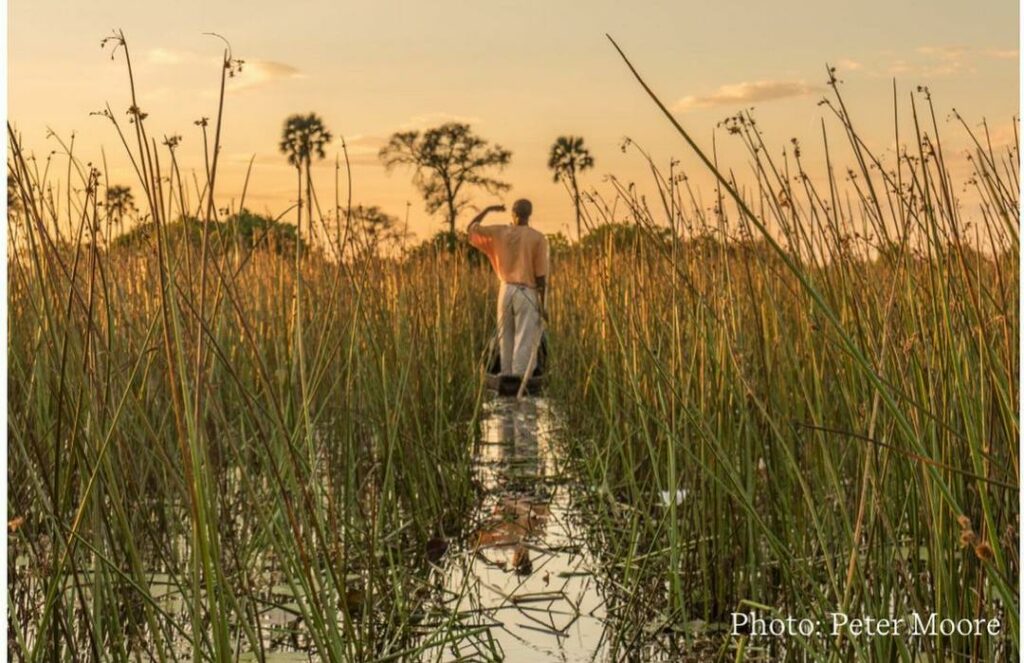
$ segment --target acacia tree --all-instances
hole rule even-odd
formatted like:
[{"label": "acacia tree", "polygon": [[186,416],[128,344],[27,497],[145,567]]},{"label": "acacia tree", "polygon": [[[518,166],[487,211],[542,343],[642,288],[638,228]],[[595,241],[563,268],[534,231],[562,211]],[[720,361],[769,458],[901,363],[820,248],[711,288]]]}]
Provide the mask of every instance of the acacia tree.
[{"label": "acacia tree", "polygon": [[[301,241],[302,208],[306,207],[306,214],[310,232],[312,232],[312,198],[311,164],[314,159],[319,160],[325,158],[325,146],[332,140],[332,136],[315,112],[304,115],[298,114],[288,117],[285,121],[279,149],[287,158],[289,164],[296,167],[298,187],[298,213],[297,232]],[[303,174],[305,175],[305,202],[302,195]]]},{"label": "acacia tree", "polygon": [[559,136],[551,147],[548,166],[554,173],[554,182],[567,181],[575,208],[577,233],[577,242],[582,237],[581,210],[581,203],[577,178],[577,174],[594,166],[594,160],[588,149],[584,145],[582,137],[570,136]]},{"label": "acacia tree", "polygon": [[486,174],[492,169],[503,170],[511,160],[511,152],[499,145],[492,145],[472,132],[468,124],[452,122],[421,132],[417,131],[399,132],[392,135],[387,145],[380,150],[379,157],[389,171],[397,166],[409,166],[414,168],[414,182],[424,197],[427,212],[432,214],[440,210],[445,210],[450,245],[454,245],[456,217],[469,202],[468,188],[479,187],[492,194],[508,190],[510,185]]},{"label": "acacia tree", "polygon": [[135,209],[134,198],[129,187],[127,186],[114,185],[107,188],[106,192],[105,201],[107,211],[109,218],[117,223],[119,229],[123,231],[123,225],[124,217],[131,211]]},{"label": "acacia tree", "polygon": [[398,219],[384,212],[377,206],[367,206],[359,205],[352,209],[351,214],[355,239],[361,246],[365,255],[377,255],[381,248],[394,245],[402,240],[404,233],[398,229]]}]

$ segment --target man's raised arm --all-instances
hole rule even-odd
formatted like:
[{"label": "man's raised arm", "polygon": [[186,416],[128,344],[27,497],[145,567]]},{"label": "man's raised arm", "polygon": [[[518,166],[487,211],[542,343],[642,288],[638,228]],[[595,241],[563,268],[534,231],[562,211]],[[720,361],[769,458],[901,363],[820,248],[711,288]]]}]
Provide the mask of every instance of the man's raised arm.
[{"label": "man's raised arm", "polygon": [[470,222],[467,228],[467,233],[471,233],[477,225],[481,223],[488,213],[493,212],[500,212],[505,210],[505,205],[492,205],[480,211]]}]

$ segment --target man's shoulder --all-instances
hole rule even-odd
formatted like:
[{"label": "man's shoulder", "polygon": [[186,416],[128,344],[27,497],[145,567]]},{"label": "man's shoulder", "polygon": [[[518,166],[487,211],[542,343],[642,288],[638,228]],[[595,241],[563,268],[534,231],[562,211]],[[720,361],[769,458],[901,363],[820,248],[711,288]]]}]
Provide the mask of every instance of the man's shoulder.
[{"label": "man's shoulder", "polygon": [[547,243],[547,236],[543,233],[532,227],[528,226],[526,229],[531,237],[536,241],[543,243]]},{"label": "man's shoulder", "polygon": [[476,234],[488,237],[494,237],[500,235],[506,227],[499,225],[492,225],[486,226],[479,224],[469,227],[469,234],[471,235]]}]

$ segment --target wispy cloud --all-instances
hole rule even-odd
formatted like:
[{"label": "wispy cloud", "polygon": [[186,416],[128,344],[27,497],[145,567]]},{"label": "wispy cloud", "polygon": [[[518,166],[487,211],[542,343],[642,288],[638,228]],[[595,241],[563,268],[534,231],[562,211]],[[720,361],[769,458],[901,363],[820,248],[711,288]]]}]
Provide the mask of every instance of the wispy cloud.
[{"label": "wispy cloud", "polygon": [[854,71],[862,69],[864,65],[859,61],[848,58],[842,58],[836,62],[836,67],[841,71]]},{"label": "wispy cloud", "polygon": [[149,64],[168,65],[175,65],[195,61],[199,59],[197,55],[191,52],[174,49],[160,48],[154,48],[145,52],[145,59]]},{"label": "wispy cloud", "polygon": [[[348,153],[349,163],[354,166],[381,166],[378,154],[380,148],[388,142],[386,137],[378,135],[353,134],[344,136],[345,146]],[[236,166],[247,166],[250,160],[255,156],[255,168],[262,170],[294,170],[294,166],[288,163],[285,156],[279,152],[235,152],[224,154],[222,158]],[[331,142],[324,147],[328,157],[318,164],[314,162],[314,167],[333,169],[336,157],[343,165],[344,159],[342,149],[341,136],[335,133]]]},{"label": "wispy cloud", "polygon": [[910,63],[903,59],[897,59],[889,64],[887,70],[889,75],[897,75],[911,72],[913,68]]},{"label": "wispy cloud", "polygon": [[947,61],[960,61],[969,52],[966,47],[958,45],[928,45],[918,47],[916,50],[919,54]]},{"label": "wispy cloud", "polygon": [[866,68],[867,75],[900,76],[920,77],[925,79],[976,73],[978,66],[983,66],[985,60],[1016,60],[1019,56],[1019,49],[994,47],[982,48],[954,44],[936,45],[921,45],[908,51],[899,52],[890,50],[879,52],[883,59],[874,67]]},{"label": "wispy cloud", "polygon": [[443,124],[451,122],[455,122],[473,125],[480,123],[481,119],[477,117],[467,116],[463,116],[442,112],[433,112],[415,116],[399,126],[399,130],[414,130],[430,128]]},{"label": "wispy cloud", "polygon": [[263,86],[274,81],[301,78],[305,76],[299,69],[287,64],[270,61],[245,59],[241,71],[232,78],[229,84],[229,89],[236,91],[251,89]]},{"label": "wispy cloud", "polygon": [[361,165],[380,165],[378,155],[379,151],[387,142],[388,138],[380,135],[372,135],[357,134],[345,137],[345,143],[351,163]]},{"label": "wispy cloud", "polygon": [[809,84],[802,80],[761,80],[757,81],[725,85],[708,94],[687,96],[677,101],[673,106],[673,110],[683,112],[696,109],[727,105],[743,105],[751,103],[803,96],[819,91],[821,87]]},{"label": "wispy cloud", "polygon": [[938,46],[920,46],[915,51],[926,60],[920,71],[925,76],[939,76],[950,75],[962,72],[971,73],[975,71],[975,63],[980,59],[1017,60],[1019,53],[1018,49],[1006,49],[992,48],[980,49],[957,45],[942,45]]},{"label": "wispy cloud", "polygon": [[[249,58],[243,58],[243,66],[229,81],[228,90],[237,91],[260,87],[274,81],[304,77],[303,72],[291,65],[274,61]],[[154,48],[145,52],[144,57],[147,63],[155,65],[171,66],[197,63],[219,66],[223,63],[220,57],[206,56],[183,50],[164,48]]]},{"label": "wispy cloud", "polygon": [[350,153],[360,151],[358,152],[372,151],[375,153],[388,142],[385,136],[373,135],[356,134],[354,135],[345,137],[345,142]]},{"label": "wispy cloud", "polygon": [[983,53],[985,56],[993,59],[1010,60],[1016,60],[1019,56],[1019,49],[986,49]]},{"label": "wispy cloud", "polygon": [[968,64],[969,49],[959,45],[928,45],[916,48],[917,53],[925,58],[926,62],[922,69],[922,74],[926,76],[943,76],[955,74],[966,68]]}]

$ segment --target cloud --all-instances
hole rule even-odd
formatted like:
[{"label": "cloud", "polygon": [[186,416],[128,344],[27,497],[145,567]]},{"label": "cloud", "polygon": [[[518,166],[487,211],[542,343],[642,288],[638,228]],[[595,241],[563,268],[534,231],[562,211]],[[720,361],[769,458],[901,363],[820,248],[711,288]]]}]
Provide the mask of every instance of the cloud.
[{"label": "cloud", "polygon": [[346,144],[350,150],[355,149],[378,149],[387,142],[387,138],[381,136],[375,135],[354,134],[354,135],[345,137]]},{"label": "cloud", "polygon": [[966,47],[955,45],[942,45],[940,46],[921,46],[916,49],[917,53],[927,56],[947,61],[959,61],[967,54],[968,50]]},{"label": "cloud", "polygon": [[958,75],[973,74],[983,60],[1016,60],[1019,56],[1019,49],[994,47],[988,48],[975,47],[953,44],[945,45],[922,45],[907,51],[883,50],[877,53],[882,58],[877,67],[871,66],[864,70],[870,76],[895,76],[918,77],[924,79]]},{"label": "cloud", "polygon": [[350,150],[349,157],[349,162],[352,166],[375,167],[383,167],[381,162],[378,156],[378,152],[375,150],[371,152],[359,153],[354,154]]},{"label": "cloud", "polygon": [[180,64],[198,59],[194,53],[172,49],[158,48],[148,50],[145,54],[145,58],[148,63],[163,65],[175,65]]},{"label": "cloud", "polygon": [[968,63],[970,49],[959,45],[941,45],[937,46],[920,46],[915,50],[919,55],[924,56],[927,61],[921,72],[923,76],[943,76],[955,74],[964,69]]},{"label": "cloud", "polygon": [[[948,76],[963,73],[971,73],[975,71],[974,62],[980,53],[989,57],[1016,57],[1016,51],[1009,52],[993,50],[984,52],[966,46],[951,44],[953,45],[925,45],[914,48],[912,53],[904,53],[902,57],[890,61],[883,68],[890,75],[905,75],[929,78]],[[894,53],[889,51],[882,53],[891,57]]]},{"label": "cloud", "polygon": [[995,59],[1016,60],[1019,56],[1019,49],[988,49],[984,51],[984,55],[990,58]]},{"label": "cloud", "polygon": [[430,128],[450,122],[454,122],[473,125],[481,122],[481,118],[468,116],[461,116],[443,112],[433,112],[412,117],[406,122],[399,126],[399,130],[414,130]]},{"label": "cloud", "polygon": [[376,135],[355,134],[355,135],[345,137],[345,143],[351,163],[361,165],[380,165],[378,155],[380,148],[387,144],[388,138],[384,136]]},{"label": "cloud", "polygon": [[847,58],[842,58],[835,64],[840,71],[855,71],[863,68],[863,64],[861,62]]},{"label": "cloud", "polygon": [[809,84],[801,80],[763,80],[724,85],[707,95],[693,95],[682,98],[674,104],[673,110],[681,112],[695,109],[726,105],[744,105],[755,102],[767,101],[807,95],[819,91],[820,87]]},{"label": "cloud", "polygon": [[[382,166],[377,153],[386,142],[388,138],[381,136],[356,134],[344,137],[350,164],[354,166]],[[237,166],[247,166],[250,160],[255,157],[254,168],[261,170],[294,170],[294,166],[288,163],[286,158],[281,152],[233,152],[222,154],[223,160]],[[344,169],[344,155],[342,149],[341,136],[334,134],[331,142],[325,146],[326,156],[325,160],[314,164],[314,168],[334,169],[335,157]]]},{"label": "cloud", "polygon": [[345,143],[350,155],[366,153],[371,153],[374,155],[388,142],[388,137],[377,135],[370,135],[356,134],[354,135],[345,137]]},{"label": "cloud", "polygon": [[270,61],[245,59],[241,71],[230,80],[229,90],[236,91],[256,88],[275,81],[306,77],[301,71],[291,65]]},{"label": "cloud", "polygon": [[889,65],[888,70],[889,74],[894,75],[902,74],[911,72],[912,66],[906,60],[900,59],[894,61]]}]

